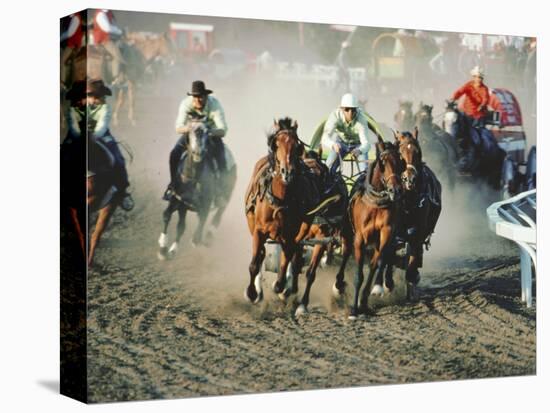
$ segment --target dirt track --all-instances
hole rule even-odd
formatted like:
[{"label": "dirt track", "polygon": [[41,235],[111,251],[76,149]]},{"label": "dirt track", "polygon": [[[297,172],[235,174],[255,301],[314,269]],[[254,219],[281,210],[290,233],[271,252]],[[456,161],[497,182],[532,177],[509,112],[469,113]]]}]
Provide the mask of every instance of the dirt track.
[{"label": "dirt track", "polygon": [[[180,254],[172,261],[158,262],[156,252],[164,202],[159,200],[167,180],[168,153],[175,140],[172,130],[178,103],[189,86],[186,82],[166,85],[138,101],[138,126],[113,128],[116,136],[130,144],[136,157],[129,167],[137,207],[130,214],[118,211],[99,248],[96,268],[89,274],[88,338],[89,396],[91,401],[132,400],[351,386],[534,374],[536,363],[535,307],[528,309],[520,302],[519,264],[515,248],[488,231],[483,208],[463,202],[459,195],[444,198],[444,212],[430,251],[426,255],[418,302],[378,307],[374,315],[355,322],[347,321],[347,307],[339,307],[329,299],[335,269],[321,270],[313,287],[309,314],[296,320],[293,301],[282,305],[268,288],[275,274],[265,273],[265,301],[256,307],[244,301],[243,291],[248,281],[250,242],[243,213],[242,198],[253,161],[265,151],[264,131],[273,117],[288,114],[297,118],[306,137],[334,102],[316,103],[305,108],[301,101],[290,101],[278,107],[273,103],[283,98],[283,92],[272,91],[254,99],[252,90],[240,90],[238,96],[212,85],[224,103],[230,128],[228,142],[238,158],[239,180],[219,234],[211,248],[191,248],[189,238],[197,221],[191,216]],[[345,276],[351,293],[353,272],[351,263]]]}]

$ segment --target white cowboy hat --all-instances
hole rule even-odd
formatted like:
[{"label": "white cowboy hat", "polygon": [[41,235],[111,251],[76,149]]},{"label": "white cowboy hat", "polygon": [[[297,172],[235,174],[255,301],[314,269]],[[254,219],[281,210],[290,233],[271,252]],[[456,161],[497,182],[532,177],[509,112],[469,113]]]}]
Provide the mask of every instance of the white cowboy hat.
[{"label": "white cowboy hat", "polygon": [[484,78],[484,70],[478,66],[475,66],[470,72],[471,76],[478,76],[482,78]]},{"label": "white cowboy hat", "polygon": [[341,100],[340,107],[349,108],[357,108],[359,105],[357,99],[354,95],[350,93],[347,93],[342,96]]}]

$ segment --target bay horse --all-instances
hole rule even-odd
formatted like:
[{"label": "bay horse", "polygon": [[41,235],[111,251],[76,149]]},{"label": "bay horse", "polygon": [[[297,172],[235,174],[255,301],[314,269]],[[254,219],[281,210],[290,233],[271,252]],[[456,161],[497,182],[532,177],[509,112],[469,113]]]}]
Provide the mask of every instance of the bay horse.
[{"label": "bay horse", "polygon": [[441,185],[432,171],[422,160],[422,153],[418,135],[418,129],[415,129],[413,134],[406,132],[400,133],[395,131],[395,140],[403,165],[403,170],[401,178],[403,186],[402,214],[403,218],[401,228],[401,233],[410,246],[410,254],[406,270],[407,292],[407,298],[413,298],[415,288],[420,279],[418,268],[422,267],[424,246],[428,247],[442,208],[441,195]]},{"label": "bay horse", "polygon": [[[263,299],[260,269],[266,253],[264,245],[268,238],[278,243],[282,250],[277,280],[273,283],[273,289],[280,299],[284,300],[298,291],[298,277],[304,264],[303,251],[305,242],[313,245],[312,255],[306,273],[307,284],[295,313],[296,317],[306,313],[311,289],[316,277],[316,271],[323,255],[327,248],[327,238],[350,228],[346,233],[352,234],[350,226],[343,226],[342,221],[346,219],[347,191],[344,181],[330,180],[332,184],[327,187],[326,183],[328,168],[313,154],[303,157],[303,144],[297,136],[297,122],[289,118],[284,118],[274,122],[274,131],[269,137],[270,155],[261,158],[256,164],[245,197],[245,211],[250,232],[253,239],[252,259],[249,266],[250,282],[245,291],[245,298],[256,304]],[[340,297],[345,293],[344,263],[337,275],[333,290],[334,295]]]},{"label": "bay horse", "polygon": [[354,233],[353,240],[353,247],[357,268],[354,281],[355,287],[354,299],[350,312],[349,319],[353,320],[357,318],[359,310],[359,295],[364,278],[363,267],[368,247],[372,247],[372,253],[369,272],[361,303],[362,309],[367,310],[367,297],[370,292],[371,284],[376,271],[376,282],[380,284],[385,270],[385,283],[390,291],[393,287],[392,274],[394,255],[392,241],[399,224],[400,208],[402,162],[399,157],[398,148],[393,143],[384,142],[379,135],[376,147],[378,156],[373,164],[369,165],[368,174],[363,181],[358,180],[352,191],[352,196],[349,207],[349,212]]},{"label": "bay horse", "polygon": [[263,298],[260,270],[266,254],[265,245],[268,238],[280,244],[282,251],[277,279],[273,285],[274,293],[281,294],[285,290],[287,269],[297,250],[298,242],[307,232],[309,225],[303,222],[297,197],[299,191],[297,187],[295,178],[300,167],[300,161],[304,148],[296,132],[298,126],[296,122],[289,118],[284,118],[274,122],[274,131],[268,138],[270,154],[261,158],[256,163],[245,197],[245,212],[250,233],[252,237],[252,256],[249,268],[250,282],[245,291],[245,298],[254,303],[260,302]]},{"label": "bay horse", "polygon": [[[236,165],[230,151],[226,147],[227,171],[219,177],[215,170],[208,132],[203,119],[194,119],[189,122],[190,127],[187,150],[183,154],[178,167],[179,184],[185,193],[175,193],[170,199],[167,207],[163,213],[163,228],[158,241],[159,245],[158,259],[163,260],[173,257],[177,252],[180,240],[185,230],[187,211],[191,210],[198,214],[199,222],[192,238],[192,246],[207,244],[221,221],[222,216],[229,202],[236,180]],[[175,239],[169,248],[168,246],[168,229],[172,214],[177,211],[179,215]],[[216,212],[204,239],[205,226],[212,208],[216,208]]]}]

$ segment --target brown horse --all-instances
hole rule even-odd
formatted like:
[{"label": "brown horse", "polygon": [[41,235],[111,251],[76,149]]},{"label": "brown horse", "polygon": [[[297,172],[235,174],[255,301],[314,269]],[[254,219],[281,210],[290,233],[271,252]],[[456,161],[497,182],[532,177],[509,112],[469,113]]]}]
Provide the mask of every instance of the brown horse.
[{"label": "brown horse", "polygon": [[303,151],[303,146],[296,135],[297,123],[289,118],[285,118],[275,122],[274,127],[274,132],[269,139],[271,154],[260,159],[256,164],[245,198],[245,211],[250,232],[252,236],[252,258],[249,267],[250,283],[245,292],[245,297],[252,302],[257,303],[263,299],[261,283],[260,269],[266,253],[264,245],[268,238],[279,243],[282,249],[280,265],[277,279],[273,286],[274,291],[278,294],[283,293],[285,286],[285,278],[289,264],[297,250],[297,243],[307,233],[308,225],[303,223],[295,196],[297,191],[295,178]]},{"label": "brown horse", "polygon": [[[278,243],[282,251],[277,280],[272,287],[282,300],[298,291],[298,276],[304,264],[303,254],[304,244],[313,245],[313,252],[306,272],[307,284],[296,311],[297,316],[306,313],[312,284],[315,280],[317,269],[330,237],[343,232],[351,239],[351,227],[344,225],[342,221],[346,221],[347,191],[343,181],[334,184],[328,192],[323,185],[328,169],[316,158],[302,158],[303,146],[296,133],[297,123],[288,117],[275,122],[273,134],[269,138],[271,154],[260,159],[256,164],[245,198],[245,208],[250,232],[253,238],[253,256],[249,267],[250,283],[245,292],[245,297],[255,303],[261,301],[263,297],[259,272],[265,255],[264,245],[268,238]],[[344,273],[345,262],[337,274],[332,293],[339,297],[343,295],[345,290]],[[320,195],[326,191],[326,199],[321,202]],[[313,220],[323,217],[319,222]]]},{"label": "brown horse", "polygon": [[370,269],[365,288],[363,292],[361,306],[366,312],[367,308],[367,300],[375,271],[377,282],[381,282],[384,270],[386,269],[385,283],[388,289],[393,289],[392,273],[394,254],[392,240],[397,228],[400,211],[401,179],[402,166],[397,146],[391,143],[385,142],[379,137],[376,147],[378,155],[376,160],[369,168],[368,175],[362,184],[358,183],[352,192],[352,197],[349,208],[354,232],[353,246],[357,269],[355,279],[355,290],[354,299],[349,318],[353,320],[358,317],[359,296],[364,277],[363,272],[363,267],[366,255],[366,247],[372,247],[373,251],[370,261]]},{"label": "brown horse", "polygon": [[176,48],[173,41],[170,37],[168,33],[158,34],[135,32],[131,32],[126,35],[127,42],[139,51],[143,58],[145,72],[150,75],[153,82],[157,79],[164,65],[170,66],[176,64]]},{"label": "brown horse", "polygon": [[418,130],[416,127],[413,134],[406,132],[400,133],[395,131],[395,138],[403,164],[404,170],[402,174],[402,180],[404,192],[403,201],[403,218],[402,227],[405,238],[409,244],[411,252],[408,260],[406,274],[408,298],[412,298],[416,286],[420,280],[418,268],[422,267],[424,245],[429,246],[429,239],[434,230],[440,214],[442,205],[441,200],[441,185],[435,175],[427,165],[422,162],[422,153],[418,137]]}]

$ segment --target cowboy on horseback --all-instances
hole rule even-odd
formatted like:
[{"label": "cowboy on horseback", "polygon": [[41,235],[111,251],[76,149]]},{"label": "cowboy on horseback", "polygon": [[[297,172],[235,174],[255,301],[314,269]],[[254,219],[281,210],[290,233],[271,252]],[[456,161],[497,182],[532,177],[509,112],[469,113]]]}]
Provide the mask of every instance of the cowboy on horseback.
[{"label": "cowboy on horseback", "polygon": [[112,85],[122,84],[122,76],[120,68],[125,61],[117,44],[117,42],[123,35],[123,31],[117,26],[112,10],[100,9],[95,11],[93,22],[93,44],[102,46],[112,58],[111,74],[112,78]]},{"label": "cowboy on horseback", "polygon": [[112,96],[111,90],[107,87],[101,79],[89,80],[86,87],[86,110],[84,114],[80,113],[76,115],[75,119],[72,123],[72,127],[76,131],[77,126],[80,133],[83,132],[82,126],[82,121],[86,121],[87,135],[88,139],[99,145],[100,148],[107,152],[114,161],[113,172],[114,184],[123,195],[121,206],[124,210],[128,211],[133,208],[134,202],[131,196],[127,191],[129,184],[127,171],[124,158],[121,153],[117,142],[111,133],[109,129],[112,113],[111,105],[107,103],[106,96]]},{"label": "cowboy on horseback", "polygon": [[472,79],[454,92],[451,98],[451,103],[455,103],[464,95],[464,100],[460,108],[465,118],[469,131],[469,139],[465,139],[461,142],[457,142],[462,151],[459,162],[459,169],[463,170],[468,169],[468,165],[473,164],[476,150],[481,153],[483,157],[491,156],[498,147],[490,131],[485,128],[485,123],[488,112],[487,110],[489,102],[489,88],[483,83],[484,75],[484,71],[479,66],[475,66],[470,72]]},{"label": "cowboy on horseback", "polygon": [[187,149],[189,134],[191,130],[190,122],[194,119],[204,119],[207,130],[211,152],[215,160],[218,174],[223,176],[227,169],[224,145],[222,139],[227,134],[227,125],[225,119],[224,111],[218,99],[211,95],[212,91],[206,88],[203,81],[197,80],[192,83],[191,92],[187,93],[188,97],[184,98],[179,107],[178,115],[175,123],[176,133],[181,135],[171,152],[169,160],[170,172],[170,183],[163,197],[166,201],[176,194],[181,194],[182,190],[177,170],[178,166],[183,154]]},{"label": "cowboy on horseback", "polygon": [[369,139],[368,132],[370,120],[369,117],[359,106],[357,98],[352,93],[347,93],[342,96],[340,106],[330,114],[324,126],[321,142],[324,147],[331,148],[326,163],[332,173],[335,173],[339,165],[340,159],[343,159],[348,153],[352,153],[359,162],[359,170],[364,171],[367,169],[368,153],[371,146]]}]

